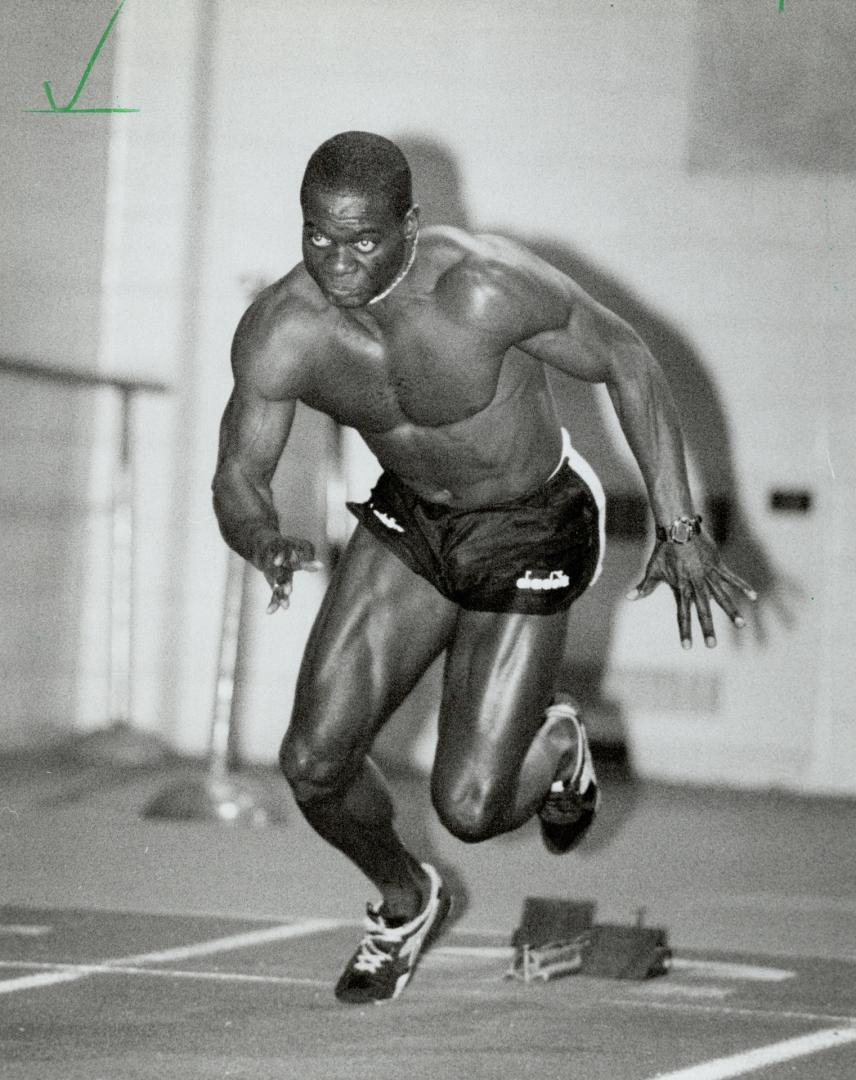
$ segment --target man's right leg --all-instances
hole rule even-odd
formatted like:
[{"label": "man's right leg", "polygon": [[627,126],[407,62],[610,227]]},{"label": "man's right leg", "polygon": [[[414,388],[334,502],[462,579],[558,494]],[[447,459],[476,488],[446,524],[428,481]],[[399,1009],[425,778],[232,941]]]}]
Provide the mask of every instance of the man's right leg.
[{"label": "man's right leg", "polygon": [[280,761],[302,813],[320,836],[352,860],[378,888],[383,898],[382,914],[389,920],[409,920],[423,908],[431,884],[421,864],[403,847],[394,829],[392,800],[380,772],[367,755],[374,736],[448,642],[458,610],[361,527],[357,528],[337,567],[309,639],[300,672],[291,724],[283,742]]}]

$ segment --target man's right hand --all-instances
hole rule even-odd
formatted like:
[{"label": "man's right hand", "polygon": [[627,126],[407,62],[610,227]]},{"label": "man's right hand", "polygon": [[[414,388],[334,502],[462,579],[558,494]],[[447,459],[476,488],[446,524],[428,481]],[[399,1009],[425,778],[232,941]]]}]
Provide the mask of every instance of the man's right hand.
[{"label": "man's right hand", "polygon": [[288,608],[293,585],[293,573],[298,570],[314,572],[322,568],[323,564],[315,558],[314,547],[309,541],[299,538],[276,535],[267,541],[262,548],[256,562],[272,589],[271,599],[266,612],[270,614],[281,608]]}]

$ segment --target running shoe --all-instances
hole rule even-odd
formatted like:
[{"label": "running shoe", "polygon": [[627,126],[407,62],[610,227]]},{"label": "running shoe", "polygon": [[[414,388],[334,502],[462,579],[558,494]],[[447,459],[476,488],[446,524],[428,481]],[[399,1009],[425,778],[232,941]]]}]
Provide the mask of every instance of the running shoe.
[{"label": "running shoe", "polygon": [[578,750],[575,766],[570,776],[556,778],[538,813],[542,837],[547,850],[554,854],[564,854],[577,846],[591,825],[600,805],[600,794],[587,737],[576,707],[568,696],[559,694],[547,711],[547,720],[559,716],[570,720],[576,729]]},{"label": "running shoe", "polygon": [[365,925],[366,932],[336,986],[335,995],[341,1001],[354,1004],[379,1003],[397,998],[409,982],[421,955],[437,936],[451,906],[451,898],[434,866],[423,864],[423,868],[430,878],[431,888],[426,906],[418,916],[404,925],[391,927],[380,913],[380,909],[368,904]]}]

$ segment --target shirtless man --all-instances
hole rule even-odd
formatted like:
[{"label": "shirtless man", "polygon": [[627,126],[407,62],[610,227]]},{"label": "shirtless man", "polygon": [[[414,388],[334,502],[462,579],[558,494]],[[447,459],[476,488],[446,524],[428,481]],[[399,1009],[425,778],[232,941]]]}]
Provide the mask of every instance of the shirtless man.
[{"label": "shirtless man", "polygon": [[359,431],[385,470],[368,503],[350,506],[360,521],[334,573],[307,645],[280,761],[298,805],[314,829],[355,863],[380,891],[382,903],[369,908],[365,935],[335,988],[339,999],[352,1002],[396,998],[448,912],[450,899],[436,870],[409,854],[394,831],[391,797],[368,752],[377,733],[435,658],[445,651],[445,671],[431,790],[438,817],[453,835],[472,843],[515,829],[537,813],[547,848],[558,853],[576,845],[594,818],[599,793],[583,728],[571,700],[554,693],[565,637],[567,609],[596,576],[602,551],[603,513],[600,485],[559,426],[545,372],[548,365],[580,380],[604,383],[643,475],[657,526],[657,543],[635,596],[646,596],[663,580],[675,593],[681,643],[689,648],[694,605],[706,645],[716,645],[711,598],[741,627],[735,593],[755,599],[751,588],[723,565],[694,512],[673,398],[655,361],[634,331],[557,270],[510,240],[444,228],[420,230],[407,163],[395,145],[376,135],[351,131],[328,140],[309,159],[302,186],[303,262],[257,297],[240,322],[231,354],[235,384],[224,415],[213,497],[226,543],[260,570],[274,590],[270,610],[288,606],[294,571],[317,568],[312,542],[283,533],[269,488],[300,401]]}]

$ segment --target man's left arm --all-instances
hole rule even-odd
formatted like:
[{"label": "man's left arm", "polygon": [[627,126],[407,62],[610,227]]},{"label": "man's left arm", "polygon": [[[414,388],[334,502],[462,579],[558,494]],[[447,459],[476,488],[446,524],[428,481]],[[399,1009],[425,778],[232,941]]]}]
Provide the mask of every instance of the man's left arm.
[{"label": "man's left arm", "polygon": [[542,291],[533,303],[541,306],[539,322],[546,328],[519,341],[519,347],[536,358],[576,378],[605,384],[623,431],[642,473],[657,527],[657,541],[639,586],[630,594],[631,600],[647,596],[664,580],[671,588],[676,600],[680,639],[685,649],[692,645],[691,612],[694,605],[706,644],[712,648],[716,642],[710,601],[717,603],[738,628],[746,625],[736,597],[757,598],[753,589],[722,562],[716,545],[700,528],[690,492],[680,426],[673,397],[662,370],[634,329],[601,305],[568,278],[544,264],[527,267]]}]

